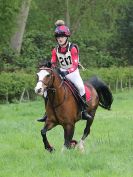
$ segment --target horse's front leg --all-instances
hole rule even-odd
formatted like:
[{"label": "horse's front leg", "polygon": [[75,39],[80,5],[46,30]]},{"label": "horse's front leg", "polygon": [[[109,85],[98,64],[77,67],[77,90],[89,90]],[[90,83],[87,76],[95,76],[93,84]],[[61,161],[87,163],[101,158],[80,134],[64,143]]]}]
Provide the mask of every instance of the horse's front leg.
[{"label": "horse's front leg", "polygon": [[63,126],[64,130],[64,146],[67,148],[71,148],[71,142],[74,134],[74,130],[75,126],[71,124],[66,124],[68,125]]},{"label": "horse's front leg", "polygon": [[43,139],[44,146],[47,151],[51,152],[55,150],[49,143],[47,138],[46,133],[47,131],[53,129],[51,128],[55,127],[55,124],[52,122],[47,123],[47,121],[44,127],[41,131],[41,135]]}]

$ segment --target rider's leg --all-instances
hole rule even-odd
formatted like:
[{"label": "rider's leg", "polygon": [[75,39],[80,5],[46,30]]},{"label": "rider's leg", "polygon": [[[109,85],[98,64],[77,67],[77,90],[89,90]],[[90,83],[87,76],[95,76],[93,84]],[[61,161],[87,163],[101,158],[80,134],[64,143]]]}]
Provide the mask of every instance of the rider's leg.
[{"label": "rider's leg", "polygon": [[82,107],[81,105],[82,111],[82,119],[88,120],[86,119],[92,119],[92,116],[87,113],[86,100],[85,89],[83,81],[81,77],[78,69],[75,70],[75,71],[67,75],[66,74],[66,78],[70,80],[78,89],[82,98],[82,105],[81,103]]},{"label": "rider's leg", "polygon": [[92,119],[92,117],[89,113],[88,115],[87,109],[86,100],[86,95],[85,93],[82,97],[81,110],[82,108],[82,119],[86,120],[91,119]]},{"label": "rider's leg", "polygon": [[[45,122],[47,118],[46,111],[44,115],[42,118],[37,119],[37,121],[41,122]],[[43,97],[45,104],[45,109],[48,101],[48,98],[46,94],[45,98],[43,95]]]}]

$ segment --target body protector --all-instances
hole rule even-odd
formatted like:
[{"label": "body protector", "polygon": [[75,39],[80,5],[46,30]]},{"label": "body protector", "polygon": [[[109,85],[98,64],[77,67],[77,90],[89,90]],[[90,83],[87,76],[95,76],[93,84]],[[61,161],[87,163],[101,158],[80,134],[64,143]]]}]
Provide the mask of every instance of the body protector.
[{"label": "body protector", "polygon": [[56,51],[56,53],[58,60],[59,63],[61,68],[66,70],[71,68],[73,65],[72,57],[71,56],[71,52],[70,52],[73,45],[73,44],[69,42],[68,45],[68,47],[65,53],[61,53],[59,50],[59,46],[57,46]]}]

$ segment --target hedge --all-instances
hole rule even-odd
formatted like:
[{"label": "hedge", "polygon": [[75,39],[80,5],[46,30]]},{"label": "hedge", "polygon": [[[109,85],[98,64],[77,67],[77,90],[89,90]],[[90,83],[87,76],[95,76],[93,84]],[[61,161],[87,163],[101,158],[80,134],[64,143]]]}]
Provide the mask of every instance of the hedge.
[{"label": "hedge", "polygon": [[86,80],[87,79],[91,78],[93,76],[97,76],[103,80],[113,91],[122,90],[125,88],[129,88],[130,89],[133,85],[133,67],[112,67],[110,68],[103,68],[88,69],[84,71],[81,72],[82,77]]},{"label": "hedge", "polygon": [[[22,95],[23,95],[24,90],[28,93],[29,99],[32,100],[36,98],[36,96],[34,92],[34,88],[36,83],[36,73],[30,74],[32,73],[17,72],[19,71],[11,73],[2,72],[0,75],[0,102],[6,102],[4,101],[13,102],[20,100]],[[133,86],[133,67],[125,68],[119,68],[114,67],[110,68],[106,68],[94,69],[92,68],[84,70],[86,71],[80,70],[82,78],[85,80],[87,80],[91,78],[93,76],[97,76],[103,80],[111,89],[113,91],[122,90],[126,88],[130,88],[129,89]]]},{"label": "hedge", "polygon": [[29,74],[22,72],[16,72],[10,73],[2,72],[0,75],[0,101],[3,102],[6,100],[6,101],[13,102],[17,100],[20,100],[22,94],[24,90],[29,94],[29,98],[32,99],[36,98],[35,97],[34,89],[35,85],[35,75],[33,74]]}]

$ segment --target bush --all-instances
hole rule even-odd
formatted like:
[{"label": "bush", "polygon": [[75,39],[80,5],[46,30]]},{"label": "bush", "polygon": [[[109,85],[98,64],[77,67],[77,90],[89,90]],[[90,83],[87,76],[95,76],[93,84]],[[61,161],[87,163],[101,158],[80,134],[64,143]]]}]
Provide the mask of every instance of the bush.
[{"label": "bush", "polygon": [[[0,101],[4,103],[7,98],[8,95],[8,100],[9,102],[13,102],[17,100],[20,100],[20,98],[24,90],[28,91],[30,99],[30,100],[34,100],[36,97],[35,92],[34,94],[35,80],[35,74],[27,73],[25,73],[21,71],[22,72],[16,72],[10,73],[2,72],[0,76]],[[81,75],[84,80],[88,80],[93,76],[97,76],[103,80],[111,89],[111,90],[115,90],[119,89],[123,90],[125,88],[129,88],[133,86],[133,67],[124,67],[126,68],[119,67],[121,68],[115,67],[111,67],[113,68],[99,68],[101,69],[93,68],[94,69],[91,68],[84,71],[81,71]]]},{"label": "bush", "polygon": [[45,34],[41,32],[36,31],[32,31],[28,33],[26,33],[26,35],[24,37],[23,43],[21,51],[21,53],[20,57],[18,57],[16,61],[16,65],[20,67],[21,68],[32,68],[37,66],[41,59],[51,58],[51,50],[53,46],[52,36],[51,38],[49,33]]},{"label": "bush", "polygon": [[8,101],[10,102],[14,102],[14,100],[19,100],[22,93],[25,88],[28,91],[30,99],[34,99],[35,97],[34,89],[35,85],[35,77],[31,74],[24,73],[22,72],[18,72],[8,73],[2,72],[0,76],[0,101],[3,102],[5,101],[7,96],[8,96]]},{"label": "bush", "polygon": [[85,70],[87,71],[82,71],[81,74],[83,79],[84,77],[84,80],[87,80],[93,76],[97,76],[103,80],[112,90],[116,90],[120,89],[123,90],[125,88],[129,88],[133,86],[133,67],[112,67],[110,68],[90,69]]}]

